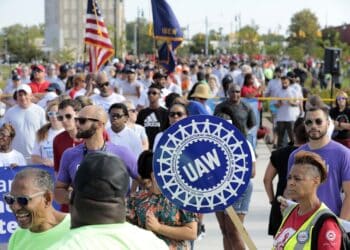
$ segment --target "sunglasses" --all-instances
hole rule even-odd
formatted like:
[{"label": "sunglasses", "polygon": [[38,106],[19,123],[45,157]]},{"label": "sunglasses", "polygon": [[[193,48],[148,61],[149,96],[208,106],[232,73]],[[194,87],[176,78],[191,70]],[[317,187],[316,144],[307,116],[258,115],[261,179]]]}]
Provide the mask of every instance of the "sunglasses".
[{"label": "sunglasses", "polygon": [[231,90],[230,93],[241,93],[241,91],[239,90]]},{"label": "sunglasses", "polygon": [[169,112],[169,117],[175,117],[176,116],[181,117],[185,115],[183,112]]},{"label": "sunglasses", "polygon": [[74,117],[73,116],[72,114],[64,114],[66,115],[61,116],[63,115],[58,115],[57,118],[58,121],[63,121],[65,117],[66,120],[70,120]]},{"label": "sunglasses", "polygon": [[119,119],[125,116],[125,114],[110,114],[110,117],[113,119]]},{"label": "sunglasses", "polygon": [[98,89],[99,88],[108,87],[109,86],[109,82],[105,82],[103,83],[97,84]]},{"label": "sunglasses", "polygon": [[345,97],[338,97],[335,99],[340,100],[347,100],[347,98]]},{"label": "sunglasses", "polygon": [[160,92],[150,91],[146,93],[149,95],[158,95],[159,93]]},{"label": "sunglasses", "polygon": [[35,197],[42,195],[46,192],[42,191],[33,194],[29,196],[24,195],[20,196],[14,196],[8,193],[3,195],[3,197],[5,201],[8,205],[13,205],[16,201],[17,203],[17,204],[23,207],[23,206],[27,206],[31,200]]},{"label": "sunglasses", "polygon": [[305,125],[309,127],[310,126],[314,123],[318,126],[322,125],[323,121],[322,119],[318,118],[314,120],[305,120]]},{"label": "sunglasses", "polygon": [[59,113],[57,112],[50,111],[48,112],[47,113],[48,117],[55,117],[59,116]]},{"label": "sunglasses", "polygon": [[81,117],[77,117],[75,118],[74,118],[76,122],[77,122],[81,125],[83,125],[88,121],[93,121],[97,122],[100,120],[92,118]]}]

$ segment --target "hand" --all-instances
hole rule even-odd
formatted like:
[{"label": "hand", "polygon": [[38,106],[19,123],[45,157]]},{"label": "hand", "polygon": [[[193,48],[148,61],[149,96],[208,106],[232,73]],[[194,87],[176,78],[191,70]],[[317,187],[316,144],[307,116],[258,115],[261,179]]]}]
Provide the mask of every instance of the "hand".
[{"label": "hand", "polygon": [[156,233],[159,232],[161,225],[158,220],[155,216],[153,212],[150,210],[148,210],[146,214],[146,229]]},{"label": "hand", "polygon": [[282,196],[278,196],[277,199],[277,200],[280,204],[280,207],[282,213],[288,206],[287,199]]},{"label": "hand", "polygon": [[43,163],[45,166],[53,167],[54,165],[53,161],[49,159],[45,159],[44,158]]}]

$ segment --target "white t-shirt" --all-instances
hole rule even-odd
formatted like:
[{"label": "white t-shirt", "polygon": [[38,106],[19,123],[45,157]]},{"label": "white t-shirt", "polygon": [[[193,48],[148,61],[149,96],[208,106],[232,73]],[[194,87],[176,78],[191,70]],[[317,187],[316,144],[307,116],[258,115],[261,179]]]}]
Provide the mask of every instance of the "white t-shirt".
[{"label": "white t-shirt", "polygon": [[23,166],[27,165],[26,161],[23,155],[19,152],[14,149],[13,148],[10,152],[4,153],[0,152],[0,167],[7,167],[11,165],[11,164],[15,164],[18,166]]},{"label": "white t-shirt", "polygon": [[15,128],[16,135],[12,143],[13,148],[22,153],[26,160],[28,161],[31,157],[32,150],[34,145],[37,130],[41,128],[46,122],[45,112],[43,108],[35,104],[31,104],[28,108],[24,109],[17,105],[12,107],[5,112],[4,121],[5,123],[9,123]]},{"label": "white t-shirt", "polygon": [[136,134],[133,130],[126,126],[123,130],[118,133],[114,132],[111,127],[107,129],[107,130],[110,140],[113,144],[123,146],[129,148],[131,152],[133,152],[137,158],[140,155],[143,150],[142,148],[142,144],[141,140]]},{"label": "white t-shirt", "polygon": [[[287,100],[283,100],[282,102],[282,106],[280,106],[277,110],[276,121],[281,121],[285,122],[296,121],[297,117],[299,116],[300,112],[299,106],[291,106]],[[277,93],[277,97],[286,98],[297,98],[295,91],[289,87],[286,89],[281,88],[279,92]]]},{"label": "white t-shirt", "polygon": [[125,101],[125,97],[119,94],[113,92],[110,96],[106,97],[102,97],[101,95],[97,95],[97,94],[91,96],[91,99],[94,103],[96,105],[101,106],[107,113],[110,106],[115,103],[120,103],[124,101]]},{"label": "white t-shirt", "polygon": [[49,159],[53,161],[53,141],[56,135],[62,132],[65,129],[54,130],[56,129],[50,128],[48,131],[48,135],[46,139],[42,141],[38,142],[36,139],[32,152],[32,155],[37,155],[41,157],[43,159]]},{"label": "white t-shirt", "polygon": [[123,94],[126,99],[132,101],[136,107],[139,96],[138,98],[137,94],[137,88],[140,88],[141,92],[143,88],[143,84],[141,82],[137,81],[130,83],[126,81],[122,81],[120,84],[120,89],[121,89]]},{"label": "white t-shirt", "polygon": [[47,105],[47,101],[48,102],[54,99],[58,96],[55,92],[51,91],[47,93],[42,99],[38,101],[37,105],[38,105],[45,109]]},{"label": "white t-shirt", "polygon": [[146,133],[146,131],[144,127],[138,124],[134,124],[133,127],[128,126],[131,130],[135,132],[135,134],[141,139],[141,143],[142,142],[147,140],[148,142],[148,137]]}]

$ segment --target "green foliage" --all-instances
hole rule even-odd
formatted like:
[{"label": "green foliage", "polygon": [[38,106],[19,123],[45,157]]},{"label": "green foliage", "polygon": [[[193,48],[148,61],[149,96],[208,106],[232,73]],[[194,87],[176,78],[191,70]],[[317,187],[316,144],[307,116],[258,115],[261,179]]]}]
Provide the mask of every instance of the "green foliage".
[{"label": "green foliage", "polygon": [[24,26],[17,24],[11,26],[3,28],[0,36],[2,44],[0,48],[4,49],[3,50],[3,54],[8,53],[13,60],[18,61],[25,62],[29,62],[33,60],[40,60],[44,57],[44,53],[41,50],[36,42],[38,38],[43,38],[44,34],[44,25]]},{"label": "green foliage", "polygon": [[259,49],[258,45],[259,39],[258,28],[256,25],[255,27],[247,25],[240,29],[238,33],[238,40],[240,45],[239,52],[241,53],[245,53],[251,56],[260,52]]},{"label": "green foliage", "polygon": [[190,46],[190,52],[196,54],[203,54],[205,49],[205,34],[203,33],[198,33],[192,37],[192,44]]},{"label": "green foliage", "polygon": [[311,54],[312,49],[316,44],[319,39],[320,26],[317,18],[315,14],[308,9],[303,10],[293,15],[290,26],[289,27],[289,31],[290,35],[288,39],[290,46],[298,46],[303,48],[306,53]]},{"label": "green foliage", "polygon": [[304,56],[305,54],[303,53],[305,53],[303,48],[296,46],[292,47],[288,47],[286,50],[286,52],[291,58],[292,59],[293,59],[299,62],[303,61]]},{"label": "green foliage", "polygon": [[54,53],[50,59],[51,61],[64,62],[68,62],[72,63],[74,60],[75,59],[74,55],[74,51],[75,50],[66,48]]},{"label": "green foliage", "polygon": [[[132,52],[134,47],[134,39],[135,33],[140,35],[139,36],[138,41],[139,53],[142,54],[146,53],[147,54],[152,54],[154,45],[153,44],[153,37],[149,35],[149,27],[150,23],[144,18],[139,18],[138,24],[138,30],[137,27],[137,22],[130,22],[126,24],[126,47],[127,51]],[[136,26],[136,31],[135,29]]]}]

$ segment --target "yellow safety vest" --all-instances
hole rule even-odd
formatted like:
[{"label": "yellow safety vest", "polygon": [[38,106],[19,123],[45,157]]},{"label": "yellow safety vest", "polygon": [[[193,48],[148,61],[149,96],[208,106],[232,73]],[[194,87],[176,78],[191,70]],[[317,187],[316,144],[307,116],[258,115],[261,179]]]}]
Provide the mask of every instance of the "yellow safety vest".
[{"label": "yellow safety vest", "polygon": [[[304,223],[288,240],[285,244],[284,247],[285,250],[306,250],[311,249],[311,243],[312,231],[314,226],[321,215],[325,213],[332,213],[328,207],[323,203],[322,202],[320,208],[313,213]],[[296,208],[297,204],[287,207],[283,213],[283,219],[281,224],[276,235],[278,235],[279,234],[281,229],[293,210]],[[275,241],[272,249],[276,249],[275,246]]]}]

